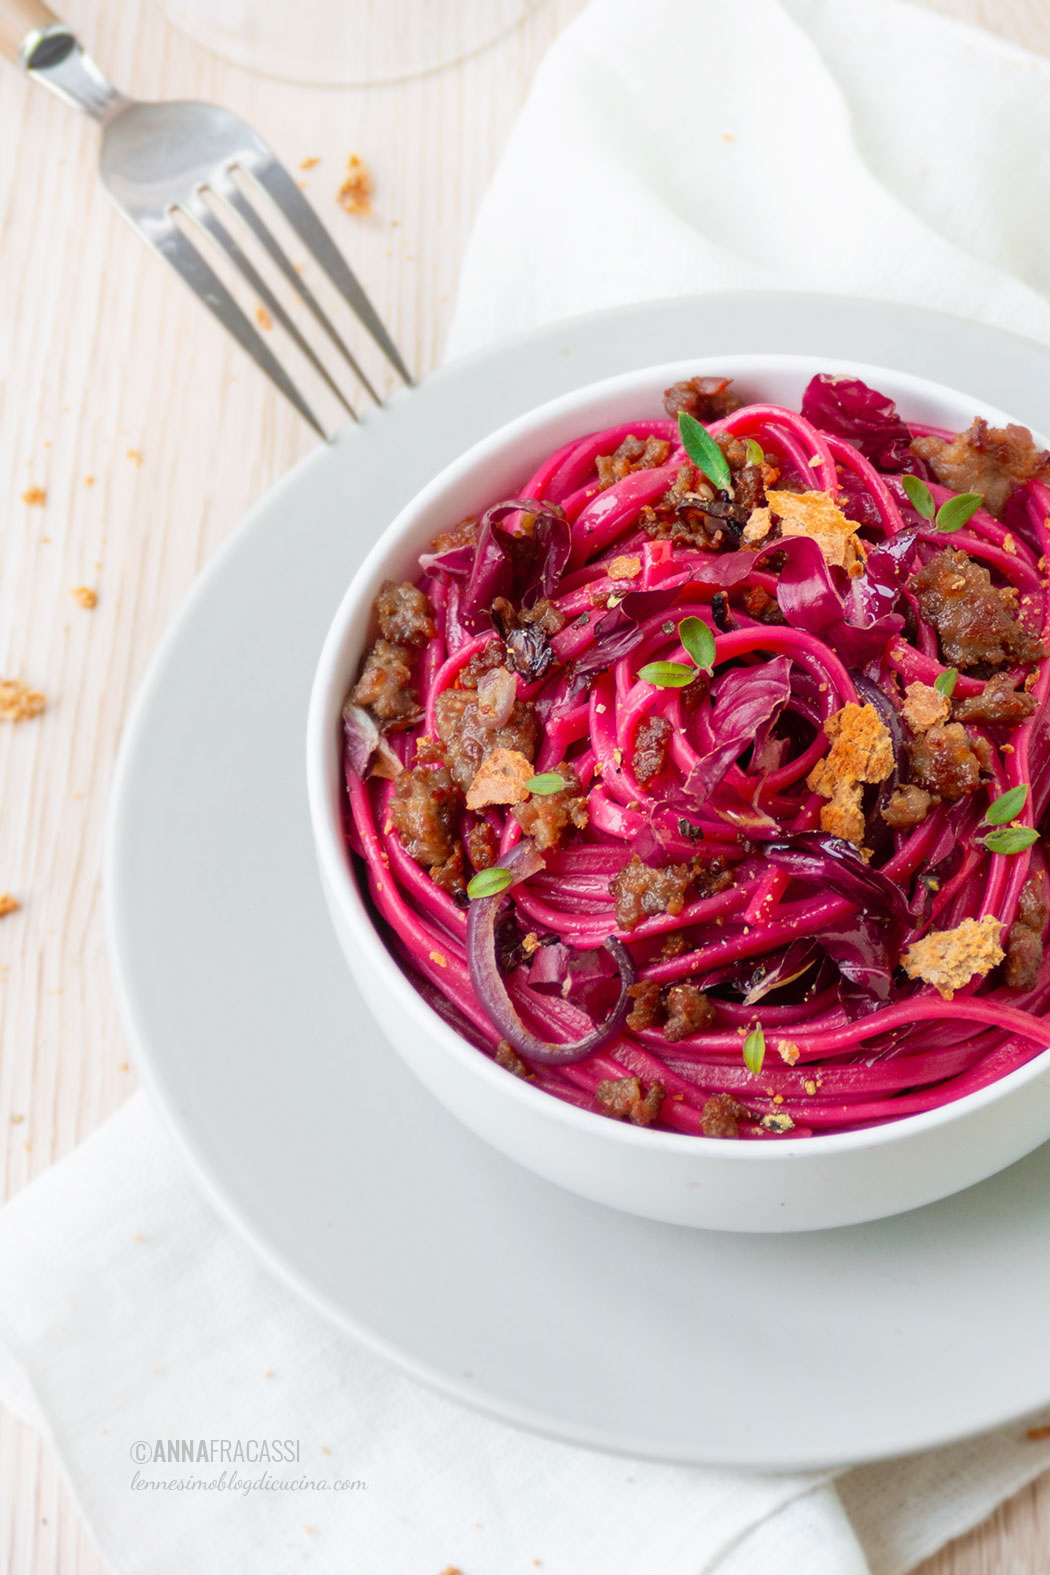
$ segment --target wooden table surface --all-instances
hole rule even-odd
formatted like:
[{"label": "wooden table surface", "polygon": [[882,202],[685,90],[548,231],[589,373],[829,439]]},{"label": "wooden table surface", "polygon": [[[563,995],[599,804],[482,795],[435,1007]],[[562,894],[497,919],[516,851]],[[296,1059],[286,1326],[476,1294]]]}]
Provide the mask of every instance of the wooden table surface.
[{"label": "wooden table surface", "polygon": [[[0,920],[0,1178],[7,1197],[82,1141],[135,1087],[106,967],[100,899],[100,860],[106,798],[127,708],[161,635],[197,572],[244,513],[315,441],[307,428],[115,214],[96,184],[97,132],[88,122],[5,66],[0,77],[0,678],[22,678],[48,701],[39,719],[0,728],[0,890],[17,896],[22,908]],[[402,85],[321,91],[255,77],[214,58],[170,26],[152,0],[71,0],[64,14],[115,81],[140,98],[196,97],[226,104],[259,130],[291,168],[319,159],[301,178],[414,367],[422,372],[439,361],[470,221],[540,58],[585,0],[543,0],[515,31],[464,63]],[[46,1446],[10,1416],[0,1413],[0,1566],[13,1575],[103,1575],[104,1570]],[[1044,1575],[1050,1567],[1050,1479],[1031,1488],[923,1567],[923,1575]],[[1050,0],[920,0],[1049,54]],[[368,217],[346,215],[334,201],[348,156],[357,152],[375,176],[374,212]],[[82,607],[70,591],[85,586],[97,592],[97,606]]]}]

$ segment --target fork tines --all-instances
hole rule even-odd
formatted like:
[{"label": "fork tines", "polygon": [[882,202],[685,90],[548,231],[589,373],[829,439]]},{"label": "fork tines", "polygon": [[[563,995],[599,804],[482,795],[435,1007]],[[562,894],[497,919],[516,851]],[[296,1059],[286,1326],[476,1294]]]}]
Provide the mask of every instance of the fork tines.
[{"label": "fork tines", "polygon": [[[315,319],[371,398],[382,405],[381,397],[334,324],[236,178],[240,173],[272,202],[406,385],[414,382],[404,360],[360,284],[317,215],[291,177],[274,156],[253,153],[223,167],[197,189],[180,211],[214,243],[347,413],[356,420],[354,408],[208,198],[221,202],[243,223]],[[151,238],[158,249],[321,437],[328,438],[326,429],[268,344],[186,232],[171,223]]]}]

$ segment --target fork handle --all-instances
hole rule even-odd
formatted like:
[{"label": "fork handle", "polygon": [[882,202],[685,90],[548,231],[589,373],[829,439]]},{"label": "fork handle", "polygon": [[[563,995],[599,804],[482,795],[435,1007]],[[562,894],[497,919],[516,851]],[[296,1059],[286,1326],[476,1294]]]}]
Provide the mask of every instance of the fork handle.
[{"label": "fork handle", "polygon": [[0,52],[16,64],[28,64],[23,45],[29,46],[34,34],[59,24],[59,19],[42,0],[0,0]]}]

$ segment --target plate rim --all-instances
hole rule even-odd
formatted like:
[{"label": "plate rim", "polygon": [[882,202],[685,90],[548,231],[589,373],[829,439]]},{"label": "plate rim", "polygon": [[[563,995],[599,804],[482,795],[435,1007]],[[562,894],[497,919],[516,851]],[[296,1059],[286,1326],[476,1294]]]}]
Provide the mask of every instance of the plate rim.
[{"label": "plate rim", "polygon": [[[222,1185],[188,1115],[169,1094],[150,1049],[148,1031],[139,1023],[133,991],[121,960],[117,869],[123,803],[133,792],[133,742],[142,718],[150,711],[186,629],[227,566],[285,493],[295,491],[308,469],[321,467],[343,434],[332,443],[310,451],[256,501],[218,547],[186,593],[152,655],[129,710],[110,787],[105,826],[102,864],[104,929],[115,998],[143,1088],[188,1162],[188,1171],[214,1208],[283,1284],[371,1352],[446,1397],[494,1419],[541,1436],[619,1456],[631,1456],[678,1465],[729,1467],[765,1473],[828,1469],[828,1456],[805,1451],[766,1462],[748,1453],[705,1454],[702,1448],[648,1448],[635,1436],[596,1436],[583,1425],[534,1413],[510,1400],[492,1400],[486,1393],[427,1364],[381,1336],[307,1279]],[[1004,339],[1050,363],[1049,348],[1010,331],[912,304],[830,291],[738,291],[690,294],[606,308],[527,329],[447,362],[425,378],[430,386],[469,374],[474,367],[546,338],[554,340],[602,323],[702,305],[770,303],[863,309],[914,316],[964,328],[971,338],[982,338],[991,346]],[[831,1465],[842,1468],[907,1455],[965,1440],[1040,1411],[1050,1399],[1022,1411],[990,1409],[965,1429],[908,1429],[908,1438],[883,1444],[875,1452],[861,1448],[836,1452]],[[386,404],[392,410],[411,399],[414,390],[398,390]],[[343,432],[357,432],[385,414],[381,409]]]}]

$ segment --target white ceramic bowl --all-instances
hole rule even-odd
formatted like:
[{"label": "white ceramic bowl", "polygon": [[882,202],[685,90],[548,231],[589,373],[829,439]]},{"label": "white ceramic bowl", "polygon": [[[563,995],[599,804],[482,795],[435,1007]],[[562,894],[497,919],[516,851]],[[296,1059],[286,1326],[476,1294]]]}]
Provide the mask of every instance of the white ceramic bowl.
[{"label": "white ceramic bowl", "polygon": [[391,1043],[434,1095],[478,1135],[531,1170],[571,1190],[616,1208],[669,1223],[733,1231],[791,1231],[846,1225],[894,1214],[947,1196],[995,1173],[1050,1138],[1050,1051],[998,1082],[943,1107],[865,1131],[763,1143],[715,1141],[627,1125],[564,1103],[500,1069],[441,1020],[408,983],[371,923],[346,851],[342,825],[342,704],[373,631],[372,602],[383,579],[415,578],[418,554],[436,533],[502,496],[513,496],[543,458],[570,438],[623,421],[662,414],[661,393],[671,382],[702,373],[730,375],[746,398],[771,400],[796,408],[809,377],[820,371],[853,373],[894,398],[909,420],[962,429],[978,414],[1001,426],[1009,419],[1004,413],[940,385],[890,370],[808,357],[754,355],[685,361],[638,371],[559,398],[498,430],[437,476],[384,531],[351,583],[323,647],[311,700],[306,746],[310,808],[323,886],[337,934],[357,983]]}]

